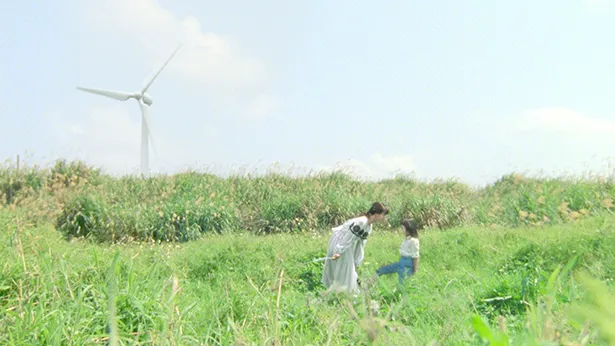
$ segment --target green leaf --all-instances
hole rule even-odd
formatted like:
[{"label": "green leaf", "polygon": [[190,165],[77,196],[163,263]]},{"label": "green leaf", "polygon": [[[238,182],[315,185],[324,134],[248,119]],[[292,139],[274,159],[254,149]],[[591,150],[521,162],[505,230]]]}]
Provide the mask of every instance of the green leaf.
[{"label": "green leaf", "polygon": [[482,338],[488,341],[490,346],[509,346],[509,341],[508,336],[503,333],[498,333],[494,335],[494,334],[486,323],[482,319],[479,315],[474,315],[472,318],[472,323],[475,330]]},{"label": "green leaf", "polygon": [[484,322],[480,316],[476,315],[475,314],[472,318],[472,324],[475,330],[482,338],[487,340],[491,342],[494,340],[493,334],[491,330],[488,325]]}]

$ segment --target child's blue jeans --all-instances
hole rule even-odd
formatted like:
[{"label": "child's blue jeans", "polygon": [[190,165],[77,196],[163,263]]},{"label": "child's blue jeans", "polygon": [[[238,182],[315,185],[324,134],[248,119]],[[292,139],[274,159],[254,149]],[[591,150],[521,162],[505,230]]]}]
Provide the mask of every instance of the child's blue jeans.
[{"label": "child's blue jeans", "polygon": [[380,267],[376,272],[378,276],[396,273],[398,273],[399,283],[402,284],[405,278],[411,276],[413,271],[413,262],[411,257],[407,257],[401,256],[399,261],[385,266]]}]

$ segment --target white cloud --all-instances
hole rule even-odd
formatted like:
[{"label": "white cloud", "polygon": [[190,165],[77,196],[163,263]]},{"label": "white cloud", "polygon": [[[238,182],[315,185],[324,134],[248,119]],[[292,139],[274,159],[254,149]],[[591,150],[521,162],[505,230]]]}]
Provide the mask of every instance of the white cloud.
[{"label": "white cloud", "polygon": [[218,96],[227,106],[240,104],[244,114],[262,117],[278,108],[270,105],[279,103],[274,96],[267,94],[268,74],[265,65],[261,62],[243,55],[231,39],[209,32],[204,32],[198,19],[192,16],[187,16],[182,19],[153,0],[103,0],[105,1],[82,2],[87,24],[95,30],[119,33],[124,37],[128,37],[144,50],[149,58],[148,67],[155,71],[167,58],[180,41],[186,43],[169,64],[167,73],[180,75],[184,81],[194,82],[209,88],[208,92],[222,93]]},{"label": "white cloud", "polygon": [[[140,117],[118,108],[109,108],[105,109],[95,109],[91,111],[77,121],[70,119],[61,113],[52,113],[47,116],[53,140],[59,145],[55,156],[68,159],[81,159],[112,174],[138,173],[140,165],[141,145],[141,128]],[[171,157],[178,162],[185,158],[177,148],[173,146],[173,142],[166,141],[154,127],[152,131],[155,137],[156,152],[149,146],[149,163],[151,172],[160,172],[160,162],[162,158]],[[173,163],[165,159],[165,166]]]},{"label": "white cloud", "polygon": [[358,178],[373,179],[380,179],[391,178],[399,174],[409,175],[413,173],[415,169],[414,161],[412,157],[395,155],[391,156],[384,156],[378,153],[365,160],[351,159],[339,162],[334,165],[323,165],[318,168],[324,171],[328,171],[341,170]]},{"label": "white cloud", "polygon": [[262,118],[268,115],[272,114],[279,109],[280,105],[277,99],[265,94],[260,94],[256,99],[249,108],[246,115],[252,118]]},{"label": "white cloud", "polygon": [[70,134],[79,135],[83,135],[85,132],[81,125],[73,124],[68,127],[68,131]]},{"label": "white cloud", "polygon": [[520,132],[534,132],[536,131],[550,133],[571,135],[572,136],[611,136],[615,134],[615,121],[601,118],[590,117],[572,110],[564,108],[541,108],[524,112],[520,117],[517,125],[516,130]]},{"label": "white cloud", "polygon": [[585,0],[586,4],[587,4],[591,6],[605,6],[610,4],[610,1],[608,0]]},{"label": "white cloud", "polygon": [[415,167],[413,158],[409,156],[402,156],[398,155],[390,156],[385,157],[378,153],[372,157],[372,164],[375,165],[379,169],[387,174],[406,174],[414,171]]},{"label": "white cloud", "polygon": [[81,159],[98,167],[102,167],[110,173],[125,173],[139,167],[140,143],[140,138],[138,134],[140,130],[140,123],[124,111],[117,109],[94,109],[77,123],[60,113],[54,113],[49,117],[52,137],[59,145],[61,152],[55,153],[60,157],[71,159]]}]

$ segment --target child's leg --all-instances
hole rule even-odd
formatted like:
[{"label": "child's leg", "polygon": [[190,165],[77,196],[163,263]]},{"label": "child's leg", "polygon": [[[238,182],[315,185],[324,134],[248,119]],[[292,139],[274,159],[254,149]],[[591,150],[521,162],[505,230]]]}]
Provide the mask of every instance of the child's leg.
[{"label": "child's leg", "polygon": [[406,277],[411,277],[413,274],[413,267],[411,266],[409,267],[407,267]]},{"label": "child's leg", "polygon": [[402,269],[399,262],[394,263],[381,267],[375,272],[379,275],[377,276],[391,274],[395,273],[399,273]]},{"label": "child's leg", "polygon": [[399,283],[402,284],[406,276],[409,277],[413,271],[413,263],[411,259],[406,258],[402,258],[399,262],[400,266],[400,269],[398,273],[399,275]]}]

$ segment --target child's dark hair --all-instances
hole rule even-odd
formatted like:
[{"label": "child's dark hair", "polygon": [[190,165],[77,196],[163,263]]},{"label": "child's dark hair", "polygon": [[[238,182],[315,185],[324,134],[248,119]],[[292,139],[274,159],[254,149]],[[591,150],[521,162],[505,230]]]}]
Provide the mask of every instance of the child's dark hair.
[{"label": "child's dark hair", "polygon": [[418,227],[417,223],[410,219],[404,219],[401,224],[404,228],[406,232],[406,234],[410,235],[411,237],[418,238]]},{"label": "child's dark hair", "polygon": [[381,214],[388,215],[389,211],[389,209],[385,207],[383,203],[379,202],[374,202],[370,208],[367,213],[362,213],[361,216],[366,216],[368,217],[372,215],[377,215]]}]

